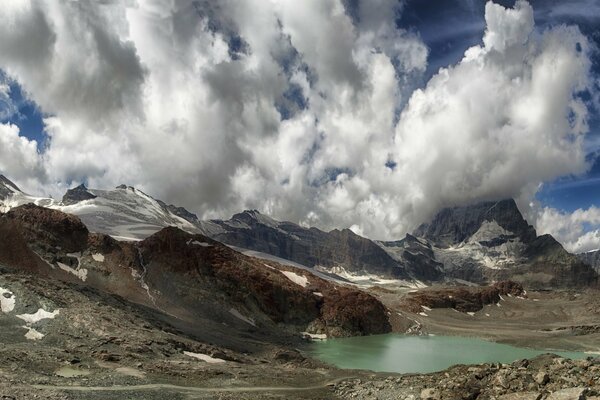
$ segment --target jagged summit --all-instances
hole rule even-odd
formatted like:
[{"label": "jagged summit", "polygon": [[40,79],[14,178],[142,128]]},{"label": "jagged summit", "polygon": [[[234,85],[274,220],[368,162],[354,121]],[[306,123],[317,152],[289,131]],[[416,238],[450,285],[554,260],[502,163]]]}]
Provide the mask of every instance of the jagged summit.
[{"label": "jagged summit", "polygon": [[536,238],[535,229],[525,221],[513,198],[498,201],[488,201],[470,205],[446,208],[438,212],[429,223],[422,224],[413,232],[414,236],[424,238],[442,247],[447,247],[464,241],[477,232],[485,221],[494,221],[502,228],[517,236],[524,242],[528,242]]},{"label": "jagged summit", "polygon": [[0,174],[0,200],[4,200],[5,199],[9,196],[16,192],[21,192],[17,185],[16,185],[11,181],[3,175]]},{"label": "jagged summit", "polygon": [[97,198],[98,197],[88,191],[88,189],[83,183],[78,186],[74,188],[68,190],[65,194],[62,199],[62,203],[65,205],[70,205],[75,204],[82,201],[89,200]]}]

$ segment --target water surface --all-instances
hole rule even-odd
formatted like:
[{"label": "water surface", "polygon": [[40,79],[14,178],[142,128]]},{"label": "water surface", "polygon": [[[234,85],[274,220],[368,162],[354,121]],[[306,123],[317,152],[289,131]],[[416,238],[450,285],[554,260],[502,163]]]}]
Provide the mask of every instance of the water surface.
[{"label": "water surface", "polygon": [[378,335],[336,339],[332,339],[311,343],[310,351],[313,356],[323,361],[344,369],[363,369],[386,372],[413,373],[425,373],[443,370],[455,364],[510,363],[519,359],[530,358],[550,352],[566,358],[582,359],[590,355],[580,352],[562,352],[521,348],[474,338],[439,336],[413,336],[397,334]]}]

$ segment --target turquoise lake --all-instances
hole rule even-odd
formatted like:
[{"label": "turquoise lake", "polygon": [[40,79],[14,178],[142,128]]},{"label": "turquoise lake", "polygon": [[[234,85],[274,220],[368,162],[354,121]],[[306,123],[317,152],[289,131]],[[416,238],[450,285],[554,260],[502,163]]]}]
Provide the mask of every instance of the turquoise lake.
[{"label": "turquoise lake", "polygon": [[351,369],[362,369],[385,372],[412,373],[423,373],[439,371],[457,364],[504,363],[510,363],[519,359],[532,358],[540,354],[553,353],[563,357],[576,359],[587,358],[589,354],[578,352],[564,352],[523,348],[472,338],[440,336],[412,336],[396,334],[385,334],[372,336],[332,339],[311,343],[310,352],[314,357],[340,368]]}]

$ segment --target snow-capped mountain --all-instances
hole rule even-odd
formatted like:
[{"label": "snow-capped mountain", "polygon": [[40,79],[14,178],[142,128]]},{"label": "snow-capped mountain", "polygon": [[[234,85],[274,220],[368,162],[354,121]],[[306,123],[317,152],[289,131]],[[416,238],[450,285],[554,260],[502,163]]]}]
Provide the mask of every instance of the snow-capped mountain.
[{"label": "snow-capped mountain", "polygon": [[367,284],[396,282],[410,285],[447,280],[483,283],[497,280],[512,279],[534,286],[545,287],[588,285],[597,282],[598,274],[588,264],[568,252],[550,235],[537,236],[534,228],[524,219],[515,202],[511,199],[444,209],[403,239],[396,241],[374,241],[360,236],[347,229],[326,232],[315,228],[307,228],[291,222],[278,221],[255,210],[248,210],[234,215],[231,219],[202,221],[186,209],[166,204],[130,186],[123,185],[111,190],[89,189],[82,185],[67,191],[62,200],[32,197],[22,192],[15,184],[0,175],[0,213],[22,204],[32,203],[79,216],[90,231],[107,234],[119,240],[141,240],[165,227],[174,226],[191,233],[199,233],[253,255],[269,259],[273,257],[317,271],[324,276]]},{"label": "snow-capped mountain", "polygon": [[111,190],[88,189],[84,185],[68,190],[61,201],[50,198],[37,197],[31,196],[23,192],[13,183],[5,177],[0,175],[0,211],[5,212],[20,205],[31,203],[41,206],[58,210],[79,216],[90,231],[107,234],[117,239],[128,240],[141,240],[167,226],[175,226],[192,233],[198,233],[197,217],[185,209],[166,204],[131,186],[121,185]]},{"label": "snow-capped mountain", "polygon": [[430,263],[433,259],[442,266],[443,276],[474,282],[488,282],[493,280],[512,279],[531,285],[549,287],[594,284],[597,280],[597,275],[590,267],[568,252],[550,235],[537,236],[535,229],[524,219],[513,199],[485,202],[466,206],[443,209],[429,222],[416,229],[413,234],[431,247],[431,251],[422,254],[420,263]]}]

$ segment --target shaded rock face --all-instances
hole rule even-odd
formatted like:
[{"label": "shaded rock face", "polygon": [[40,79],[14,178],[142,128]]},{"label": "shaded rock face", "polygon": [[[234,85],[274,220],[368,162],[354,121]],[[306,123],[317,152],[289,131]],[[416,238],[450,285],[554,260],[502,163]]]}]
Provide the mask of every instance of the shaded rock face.
[{"label": "shaded rock face", "polygon": [[497,303],[502,295],[524,296],[524,289],[520,283],[509,281],[502,281],[490,286],[473,288],[459,287],[429,290],[409,294],[403,303],[402,307],[406,310],[415,313],[421,312],[423,306],[433,309],[436,308],[452,308],[462,312],[475,312],[480,310],[487,304]]},{"label": "shaded rock face", "polygon": [[424,240],[417,238],[413,235],[407,234],[405,238],[399,241],[378,242],[386,252],[402,265],[409,275],[428,281],[437,281],[443,278],[443,264],[437,261],[431,244]]},{"label": "shaded rock face", "polygon": [[0,174],[0,200],[4,200],[5,199],[11,195],[16,192],[20,192],[20,189],[12,182],[4,176]]},{"label": "shaded rock face", "polygon": [[596,272],[600,272],[600,250],[594,250],[596,251],[592,251],[584,253],[577,254],[577,256],[580,260],[594,268]]},{"label": "shaded rock face", "polygon": [[447,247],[453,244],[459,243],[467,239],[479,230],[484,221],[495,221],[503,228],[517,236],[525,243],[536,238],[535,230],[524,219],[513,199],[507,199],[495,202],[484,202],[472,205],[444,209],[434,216],[431,222],[419,226],[414,232],[414,236],[425,238],[439,247]]},{"label": "shaded rock face", "polygon": [[367,272],[373,274],[379,274],[401,278],[408,278],[408,275],[401,265],[386,253],[382,248],[372,241],[357,235],[348,229],[325,232],[315,228],[305,228],[290,222],[278,222],[253,210],[234,215],[230,220],[211,220],[210,236],[224,243],[252,250],[266,253],[290,260],[309,267],[319,266],[327,268],[341,267],[350,272]]},{"label": "shaded rock face", "polygon": [[65,194],[62,199],[62,203],[65,205],[70,205],[78,203],[78,202],[93,199],[97,197],[93,193],[89,192],[85,185],[81,184],[75,188],[68,190]]},{"label": "shaded rock face", "polygon": [[[276,263],[268,263],[236,252],[224,245],[201,235],[191,235],[175,228],[166,228],[140,243],[141,254],[148,269],[148,280],[163,292],[181,286],[186,287],[183,303],[192,304],[207,301],[206,294],[212,292],[245,315],[251,316],[258,323],[262,313],[275,323],[294,326],[298,330],[307,330],[313,333],[324,333],[330,336],[347,336],[390,332],[391,328],[388,321],[385,307],[373,297],[359,290],[335,285],[301,270],[286,268]],[[307,281],[305,286],[296,283],[286,276],[282,270]],[[166,270],[172,272],[168,282],[163,279]]]}]

